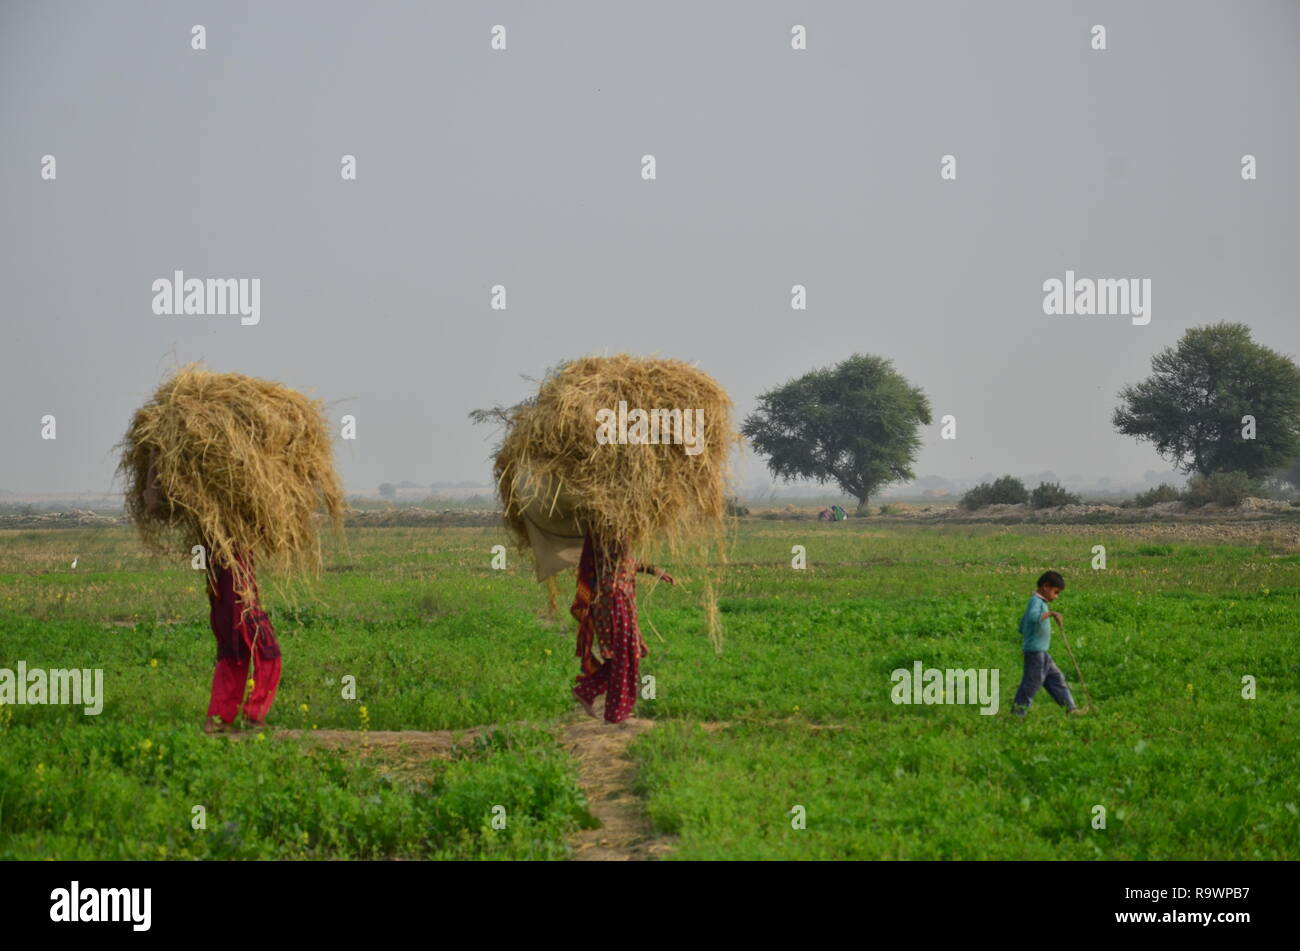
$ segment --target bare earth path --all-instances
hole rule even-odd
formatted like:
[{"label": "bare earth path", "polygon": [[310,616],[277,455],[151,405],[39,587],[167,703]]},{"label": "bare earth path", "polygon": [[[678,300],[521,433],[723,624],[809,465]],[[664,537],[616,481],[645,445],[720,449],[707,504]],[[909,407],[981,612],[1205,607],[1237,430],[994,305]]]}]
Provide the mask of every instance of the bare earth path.
[{"label": "bare earth path", "polygon": [[580,831],[573,841],[575,861],[631,861],[654,859],[671,850],[671,845],[655,836],[634,792],[635,765],[627,753],[628,744],[639,735],[654,726],[654,721],[634,717],[616,725],[584,716],[581,721],[564,726],[564,744],[577,763],[580,784],[588,801],[589,810],[601,823],[599,828]]},{"label": "bare earth path", "polygon": [[[592,815],[601,823],[597,829],[581,830],[571,841],[576,861],[620,861],[651,860],[671,851],[671,844],[655,835],[633,790],[636,766],[626,751],[632,740],[654,726],[654,720],[631,718],[618,725],[582,716],[555,723],[561,742],[577,765],[579,782]],[[477,737],[496,728],[490,724],[462,730],[410,731],[276,730],[269,735],[275,739],[305,739],[327,747],[359,750],[364,758],[380,757],[401,773],[417,773],[429,757],[449,758],[457,746],[472,744]]]}]

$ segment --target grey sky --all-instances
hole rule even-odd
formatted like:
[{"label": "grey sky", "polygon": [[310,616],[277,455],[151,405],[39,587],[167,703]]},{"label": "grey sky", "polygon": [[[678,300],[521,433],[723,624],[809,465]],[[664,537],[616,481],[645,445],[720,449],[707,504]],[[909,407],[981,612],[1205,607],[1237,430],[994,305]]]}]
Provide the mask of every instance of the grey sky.
[{"label": "grey sky", "polygon": [[[350,490],[388,481],[489,479],[492,433],[465,418],[470,408],[517,400],[550,364],[588,352],[654,353],[695,361],[730,390],[742,418],[762,390],[857,351],[883,354],[959,423],[955,442],[930,427],[915,471],[959,478],[993,470],[1130,478],[1165,466],[1150,449],[1111,431],[1117,389],[1147,373],[1151,354],[1197,323],[1242,319],[1267,346],[1297,352],[1295,273],[1300,223],[1300,3],[1269,3],[219,3],[0,3],[0,274],[5,292],[0,360],[0,489],[55,492],[108,489],[114,442],[169,367],[194,359],[304,388],[358,419],[358,440],[336,444],[340,470]],[[1072,268],[1082,277],[1145,277],[1153,280],[1152,321],[1042,315],[1042,282]],[[178,268],[189,277],[260,277],[262,319],[154,316],[150,283]],[[1241,181],[1242,154],[1258,156],[1259,181]],[[809,310],[790,310],[790,286],[807,285]],[[939,181],[942,154],[957,156],[957,182]],[[358,181],[340,180],[340,156],[357,155]],[[490,286],[507,286],[509,310],[489,309]],[[1089,50],[1091,25],[1106,25],[1108,50]],[[790,50],[790,27],[806,24],[809,49]],[[656,155],[658,181],[640,180],[642,154]],[[507,27],[508,52],[488,48],[495,23]],[[57,157],[57,182],[40,180],[42,155]],[[207,51],[190,50],[190,27],[207,27]],[[58,440],[40,439],[40,418],[57,416]],[[763,472],[752,457],[742,469],[746,482]]]}]

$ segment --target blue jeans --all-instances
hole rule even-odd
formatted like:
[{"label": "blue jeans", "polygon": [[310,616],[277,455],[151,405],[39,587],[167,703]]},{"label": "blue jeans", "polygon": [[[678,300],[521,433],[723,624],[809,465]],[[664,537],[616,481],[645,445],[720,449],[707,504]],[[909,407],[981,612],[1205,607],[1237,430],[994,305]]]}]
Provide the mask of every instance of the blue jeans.
[{"label": "blue jeans", "polygon": [[1076,705],[1062,673],[1046,651],[1023,651],[1024,666],[1022,679],[1013,703],[1013,712],[1023,715],[1031,704],[1040,687],[1045,687],[1056,702],[1067,709],[1074,709]]}]

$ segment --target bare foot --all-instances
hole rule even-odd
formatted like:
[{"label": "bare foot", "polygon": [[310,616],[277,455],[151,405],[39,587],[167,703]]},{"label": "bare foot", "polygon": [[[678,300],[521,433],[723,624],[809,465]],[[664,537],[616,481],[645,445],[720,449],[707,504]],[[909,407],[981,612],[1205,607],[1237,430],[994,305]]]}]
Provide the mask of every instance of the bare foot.
[{"label": "bare foot", "polygon": [[205,718],[202,729],[205,734],[218,733],[235,732],[232,724],[228,724],[218,716],[209,716]]},{"label": "bare foot", "polygon": [[588,715],[594,718],[599,718],[599,715],[592,704],[579,695],[575,690],[572,694]]},{"label": "bare foot", "polygon": [[245,728],[256,731],[268,729],[268,725],[265,720],[261,720],[252,718],[245,717],[244,722]]},{"label": "bare foot", "polygon": [[1089,713],[1089,708],[1085,706],[1083,707],[1076,707],[1068,711],[1068,715],[1085,715]]}]

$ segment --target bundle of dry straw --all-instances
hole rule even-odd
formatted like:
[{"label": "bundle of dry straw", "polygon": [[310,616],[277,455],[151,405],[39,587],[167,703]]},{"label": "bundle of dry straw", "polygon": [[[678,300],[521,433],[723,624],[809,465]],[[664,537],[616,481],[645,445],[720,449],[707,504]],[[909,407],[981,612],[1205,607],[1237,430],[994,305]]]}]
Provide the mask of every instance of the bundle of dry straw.
[{"label": "bundle of dry straw", "polygon": [[[278,570],[301,573],[319,571],[321,555],[315,512],[322,508],[338,529],[345,506],[341,484],[333,467],[330,438],[322,403],[281,385],[235,373],[218,373],[190,363],[164,382],[147,404],[137,411],[121,444],[119,471],[126,482],[125,506],[147,547],[163,553],[176,544],[206,546],[209,562],[235,570],[237,587],[248,589],[235,555],[269,563]],[[149,511],[144,495],[151,463],[165,500],[159,511]]]},{"label": "bundle of dry straw", "polygon": [[[715,541],[723,556],[729,459],[739,437],[732,424],[732,402],[720,385],[704,372],[682,361],[621,355],[583,358],[565,363],[548,375],[534,399],[509,411],[507,432],[495,461],[496,484],[507,526],[520,548],[530,547],[525,512],[537,523],[537,512],[554,512],[559,503],[571,509],[565,513],[576,529],[620,542],[638,557],[647,557],[652,546],[664,543],[674,556],[704,558]],[[702,409],[704,426],[697,454],[687,454],[686,447],[660,431],[658,444],[598,442],[598,411],[618,414],[621,401],[630,410],[666,410],[673,420]],[[720,634],[710,578],[705,591],[711,638],[718,647]]]}]

